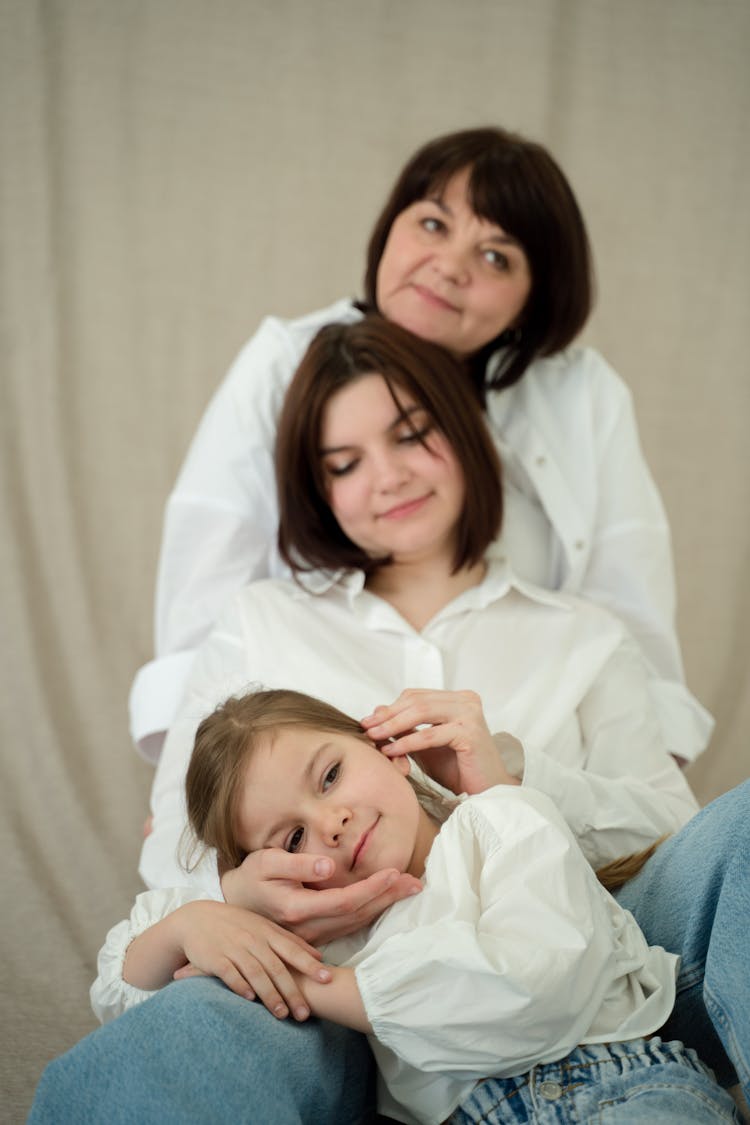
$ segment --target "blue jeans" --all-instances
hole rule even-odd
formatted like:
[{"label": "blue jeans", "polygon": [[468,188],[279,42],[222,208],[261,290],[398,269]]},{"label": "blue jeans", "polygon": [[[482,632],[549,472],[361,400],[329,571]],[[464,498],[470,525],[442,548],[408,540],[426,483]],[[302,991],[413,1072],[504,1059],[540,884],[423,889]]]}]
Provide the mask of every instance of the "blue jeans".
[{"label": "blue jeans", "polygon": [[278,1021],[260,1005],[237,996],[215,979],[196,978],[171,984],[154,997],[88,1035],[64,1055],[50,1063],[40,1081],[28,1121],[34,1125],[178,1125],[227,1122],[260,1125],[296,1125],[303,1122],[350,1125],[361,1120],[374,1103],[374,1063],[365,1037],[326,1021]]},{"label": "blue jeans", "polygon": [[660,1032],[664,1039],[676,1039],[695,1049],[724,1085],[741,1082],[746,1099],[750,1100],[750,780],[706,805],[678,834],[662,844],[640,873],[615,894],[620,904],[633,913],[650,944],[659,945],[682,956],[677,983],[677,997],[673,1013]]},{"label": "blue jeans", "polygon": [[729,1096],[719,1087],[694,1054],[677,1043],[664,1043],[656,1037],[627,1042],[579,1047],[557,1063],[539,1065],[523,1076],[507,1079],[490,1078],[479,1084],[450,1119],[450,1125],[519,1125],[532,1122],[538,1125],[664,1125],[707,1125],[741,1121]]},{"label": "blue jeans", "polygon": [[[237,997],[217,982],[197,979],[171,985],[157,996],[85,1038],[47,1068],[40,1083],[30,1118],[32,1125],[111,1122],[238,1122],[252,1120],[268,1125],[354,1123],[369,1103],[372,1062],[364,1037],[318,1020],[302,1025],[277,1021],[260,1006]],[[749,920],[750,916],[750,781],[704,808],[681,832],[660,847],[638,876],[618,892],[618,900],[634,914],[650,941],[682,955],[676,1007],[661,1035],[688,1043],[726,1084],[734,1081],[731,1058],[749,1102],[750,986]]]}]

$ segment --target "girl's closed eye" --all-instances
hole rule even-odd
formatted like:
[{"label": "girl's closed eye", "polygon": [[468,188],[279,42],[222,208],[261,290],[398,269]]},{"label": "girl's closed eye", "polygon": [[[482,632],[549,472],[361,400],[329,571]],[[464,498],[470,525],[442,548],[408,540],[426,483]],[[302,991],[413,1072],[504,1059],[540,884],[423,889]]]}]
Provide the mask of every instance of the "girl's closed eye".
[{"label": "girl's closed eye", "polygon": [[325,472],[332,477],[342,477],[352,472],[359,462],[358,459],[352,459],[348,461],[337,463],[326,462],[324,466]]},{"label": "girl's closed eye", "polygon": [[426,444],[426,439],[433,430],[434,426],[430,423],[418,429],[409,428],[398,435],[397,440],[399,444]]}]

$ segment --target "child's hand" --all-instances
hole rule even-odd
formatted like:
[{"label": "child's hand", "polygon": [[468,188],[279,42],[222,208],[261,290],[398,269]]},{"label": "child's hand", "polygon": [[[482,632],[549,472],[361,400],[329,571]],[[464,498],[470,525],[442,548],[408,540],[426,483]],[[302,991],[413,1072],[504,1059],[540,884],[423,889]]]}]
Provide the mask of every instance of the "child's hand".
[{"label": "child's hand", "polygon": [[315,882],[331,876],[332,861],[306,852],[294,854],[275,848],[250,853],[238,868],[224,873],[221,880],[223,893],[227,901],[256,911],[270,917],[308,942],[322,944],[357,931],[370,924],[391,904],[421,890],[421,883],[411,875],[398,873],[395,869],[383,870],[345,888],[314,889]]},{"label": "child's hand", "polygon": [[331,972],[320,963],[321,955],[303,940],[268,919],[240,908],[212,901],[196,901],[186,905],[173,915],[181,947],[189,964],[173,973],[176,980],[196,975],[218,976],[233,992],[250,1000],[259,999],[277,1018],[284,1018],[290,1013],[298,1020],[305,1020],[311,1012],[288,966],[313,980],[324,983],[331,980]]},{"label": "child's hand", "polygon": [[472,691],[450,691],[410,689],[403,692],[392,705],[379,707],[362,721],[362,726],[373,741],[381,745],[382,752],[390,757],[413,755],[425,771],[446,788],[456,793],[476,794],[496,784],[519,784],[519,780],[508,772],[496,743],[502,738],[508,747],[522,752],[522,745],[510,734],[491,736],[485,720],[480,697]]}]

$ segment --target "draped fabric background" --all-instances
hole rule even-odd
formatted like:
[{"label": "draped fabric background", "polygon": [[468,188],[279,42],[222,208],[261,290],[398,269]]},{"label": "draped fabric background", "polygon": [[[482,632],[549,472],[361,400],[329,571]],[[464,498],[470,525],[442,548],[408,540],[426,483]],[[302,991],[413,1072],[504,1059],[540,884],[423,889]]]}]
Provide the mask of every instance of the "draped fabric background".
[{"label": "draped fabric background", "polygon": [[645,447],[672,521],[680,597],[679,618],[689,682],[718,720],[713,746],[690,772],[698,794],[706,801],[750,773],[748,666],[750,611],[750,385],[745,334],[750,306],[748,188],[750,181],[750,4],[744,0],[341,0],[0,0],[1,498],[2,899],[0,1100],[6,1120],[23,1121],[42,1065],[94,1026],[86,1000],[96,952],[108,926],[125,914],[138,887],[136,865],[151,773],[129,746],[125,704],[132,674],[151,654],[151,605],[163,505],[201,411],[234,354],[266,312],[293,316],[360,289],[363,253],[371,223],[398,168],[419,142],[454,128],[501,122],[548,144],[570,176],[586,214],[596,254],[600,297],[585,338],[600,348],[633,388]]}]

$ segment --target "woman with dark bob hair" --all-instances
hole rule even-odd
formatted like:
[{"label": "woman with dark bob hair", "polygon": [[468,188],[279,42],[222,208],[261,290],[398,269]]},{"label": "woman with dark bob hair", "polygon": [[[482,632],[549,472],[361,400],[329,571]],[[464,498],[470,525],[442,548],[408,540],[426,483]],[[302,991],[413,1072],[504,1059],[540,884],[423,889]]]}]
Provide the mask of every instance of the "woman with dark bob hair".
[{"label": "woman with dark bob hair", "polygon": [[675,623],[674,581],[669,530],[661,502],[641,452],[630,394],[618,376],[594,350],[570,347],[590,313],[593,284],[588,238],[578,204],[566,177],[545,147],[499,127],[468,129],[437,138],[418,150],[403,167],[369,241],[363,303],[346,299],[294,321],[268,317],[241,352],[203,417],[166,509],[156,603],[156,656],[136,675],[130,699],[132,737],[147,758],[156,761],[196,649],[233,593],[249,580],[288,573],[276,550],[277,512],[272,464],[277,418],[286,387],[313,335],[326,323],[353,323],[369,309],[447,350],[462,363],[462,388],[485,399],[491,431],[503,458],[506,510],[501,548],[521,578],[598,601],[620,616],[638,641],[654,673],[652,688],[665,733],[678,736],[684,758],[694,759],[709,741],[711,718],[686,689]]},{"label": "woman with dark bob hair", "polygon": [[[641,652],[620,621],[600,606],[523,581],[492,550],[504,507],[498,458],[477,398],[465,391],[459,359],[378,315],[321,328],[309,346],[281,408],[276,458],[281,518],[279,547],[297,580],[263,579],[239,590],[200,649],[179,712],[168,734],[152,791],[153,830],[144,843],[140,873],[152,889],[108,936],[91,1000],[100,1019],[116,1018],[52,1064],[43,1076],[29,1122],[36,1124],[85,1120],[357,1122],[371,1101],[368,1085],[372,1063],[361,1035],[315,1019],[285,965],[320,980],[316,945],[363,929],[394,902],[419,893],[421,885],[402,868],[377,870],[345,886],[328,885],[329,859],[295,845],[299,822],[281,823],[269,845],[219,869],[211,853],[191,862],[180,845],[186,825],[185,778],[197,728],[218,703],[253,684],[304,692],[352,714],[388,756],[415,753],[438,781],[460,794],[522,784],[552,800],[594,868],[645,849],[651,858],[616,894],[651,942],[681,956],[676,1005],[661,1034],[686,1042],[728,1082],[736,1070],[750,1093],[748,1012],[743,962],[747,957],[749,783],[700,812],[678,765],[679,741],[664,737]],[[186,962],[231,984],[140,975],[126,955],[132,941],[154,922],[155,895],[160,918],[200,899],[202,921],[189,941],[172,929],[168,959],[175,970]],[[316,750],[315,794],[335,786],[338,766],[325,759],[325,738]],[[535,1028],[535,1051],[558,1051],[553,1018],[548,1029]],[[472,742],[472,715],[479,705],[493,736]],[[584,1003],[575,971],[568,982],[567,1016]],[[550,891],[557,903],[575,905],[564,879]],[[253,987],[233,992],[232,964]],[[668,1120],[688,1120],[686,1108],[678,1102]],[[350,818],[345,813],[332,830],[335,843]],[[348,835],[349,872],[354,872],[357,852]],[[640,1034],[651,1033],[667,1014],[662,1010]],[[428,1051],[422,1070],[436,1065]]]}]

